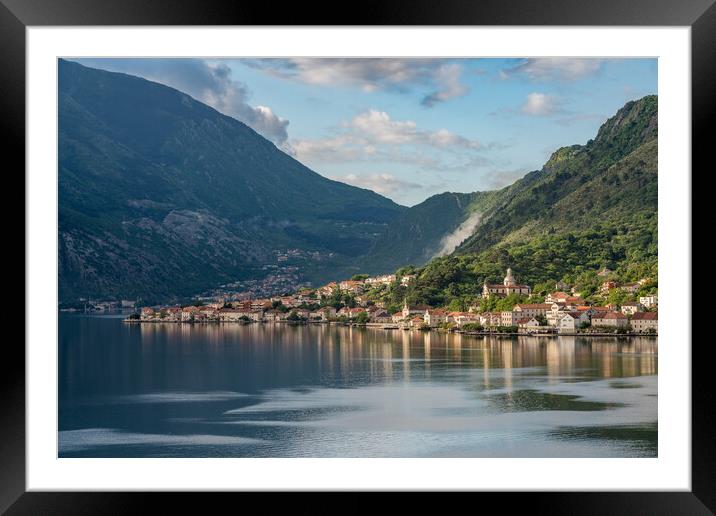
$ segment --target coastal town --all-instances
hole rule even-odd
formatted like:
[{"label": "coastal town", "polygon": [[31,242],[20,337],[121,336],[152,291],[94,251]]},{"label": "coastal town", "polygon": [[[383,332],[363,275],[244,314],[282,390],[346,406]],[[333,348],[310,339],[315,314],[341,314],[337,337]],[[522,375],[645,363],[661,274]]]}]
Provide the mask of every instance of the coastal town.
[{"label": "coastal town", "polygon": [[[576,335],[627,334],[657,335],[658,331],[658,296],[654,294],[637,296],[642,287],[650,281],[646,278],[634,283],[621,284],[609,278],[610,271],[603,269],[598,275],[605,278],[600,287],[604,300],[612,290],[621,293],[624,300],[619,303],[596,304],[585,299],[572,287],[562,282],[556,282],[554,291],[541,297],[533,295],[531,286],[519,283],[509,267],[501,283],[482,283],[482,293],[466,311],[452,311],[442,307],[409,304],[405,297],[401,309],[394,312],[380,294],[392,289],[405,288],[416,278],[414,274],[372,276],[357,275],[350,279],[329,283],[318,288],[303,288],[290,295],[251,299],[239,296],[235,299],[219,299],[187,305],[145,307],[125,318],[126,322],[149,323],[244,323],[343,324],[362,325],[382,328],[425,331],[434,330],[475,333],[541,335]],[[496,300],[501,301],[501,310],[484,309]],[[511,299],[519,300],[512,305]]]}]

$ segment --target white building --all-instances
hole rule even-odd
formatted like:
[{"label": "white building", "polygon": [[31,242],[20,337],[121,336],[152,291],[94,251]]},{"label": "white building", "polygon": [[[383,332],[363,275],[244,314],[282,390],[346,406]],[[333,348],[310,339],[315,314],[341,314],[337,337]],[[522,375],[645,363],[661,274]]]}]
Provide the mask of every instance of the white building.
[{"label": "white building", "polygon": [[519,330],[525,332],[530,333],[534,333],[539,331],[540,327],[540,323],[533,317],[525,317],[516,321]]},{"label": "white building", "polygon": [[642,304],[635,302],[626,302],[621,304],[620,310],[623,314],[628,315],[632,315],[642,310]]},{"label": "white building", "polygon": [[486,281],[483,285],[483,290],[482,297],[486,298],[492,295],[496,295],[502,297],[512,294],[529,295],[531,294],[531,286],[517,284],[513,275],[511,268],[508,268],[502,284],[487,284]]},{"label": "white building", "polygon": [[589,322],[589,316],[584,312],[571,311],[573,312],[563,312],[557,322],[557,331],[560,333],[575,333],[577,329],[579,329],[583,323]]},{"label": "white building", "polygon": [[648,296],[643,296],[639,298],[639,303],[645,307],[650,308],[658,306],[658,296],[656,295],[650,295]]}]

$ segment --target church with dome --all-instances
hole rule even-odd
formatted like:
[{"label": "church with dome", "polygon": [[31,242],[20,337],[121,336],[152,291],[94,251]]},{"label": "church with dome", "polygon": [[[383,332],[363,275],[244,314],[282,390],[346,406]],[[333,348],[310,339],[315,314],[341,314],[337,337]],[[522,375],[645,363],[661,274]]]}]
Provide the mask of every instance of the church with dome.
[{"label": "church with dome", "polygon": [[512,268],[508,268],[502,284],[488,284],[486,281],[483,285],[483,290],[482,297],[486,298],[492,295],[503,297],[510,294],[529,295],[531,294],[531,286],[525,285],[517,284],[512,272]]}]

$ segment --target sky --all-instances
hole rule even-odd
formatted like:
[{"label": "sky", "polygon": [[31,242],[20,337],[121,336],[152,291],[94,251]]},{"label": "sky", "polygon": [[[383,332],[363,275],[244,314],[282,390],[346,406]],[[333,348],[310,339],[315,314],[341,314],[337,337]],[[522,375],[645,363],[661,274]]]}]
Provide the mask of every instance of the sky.
[{"label": "sky", "polygon": [[88,66],[132,74],[176,88],[253,128],[280,148],[321,175],[379,193],[409,207],[441,192],[470,192],[496,189],[510,184],[530,171],[539,169],[556,149],[566,145],[583,144],[595,136],[600,125],[628,101],[657,93],[657,59],[548,58],[410,59],[402,58],[268,58],[264,59],[192,58],[84,58],[75,60]]}]

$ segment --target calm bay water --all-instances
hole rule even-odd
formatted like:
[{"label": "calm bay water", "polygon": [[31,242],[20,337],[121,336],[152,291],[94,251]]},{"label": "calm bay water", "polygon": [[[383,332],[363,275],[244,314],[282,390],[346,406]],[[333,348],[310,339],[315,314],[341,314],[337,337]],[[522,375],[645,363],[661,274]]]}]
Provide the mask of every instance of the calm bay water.
[{"label": "calm bay water", "polygon": [[124,324],[119,316],[59,315],[59,456],[64,457],[651,457],[657,456],[657,338],[495,338],[332,326]]}]

